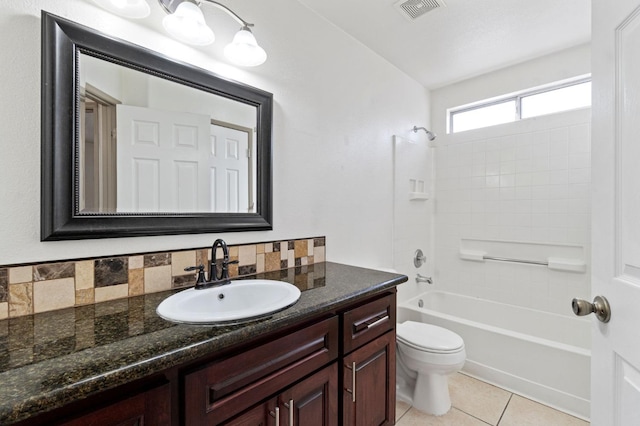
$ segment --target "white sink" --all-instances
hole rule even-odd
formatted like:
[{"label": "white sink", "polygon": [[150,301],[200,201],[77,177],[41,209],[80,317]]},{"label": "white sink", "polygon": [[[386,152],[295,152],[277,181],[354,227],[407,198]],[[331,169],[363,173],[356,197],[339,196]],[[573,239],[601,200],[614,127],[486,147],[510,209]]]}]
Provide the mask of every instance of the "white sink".
[{"label": "white sink", "polygon": [[237,323],[246,321],[270,314],[286,308],[297,302],[301,293],[297,287],[288,283],[279,281],[257,279],[255,280],[237,280],[225,285],[199,290],[191,288],[172,295],[161,302],[158,306],[156,311],[159,316],[169,321],[194,324]]}]

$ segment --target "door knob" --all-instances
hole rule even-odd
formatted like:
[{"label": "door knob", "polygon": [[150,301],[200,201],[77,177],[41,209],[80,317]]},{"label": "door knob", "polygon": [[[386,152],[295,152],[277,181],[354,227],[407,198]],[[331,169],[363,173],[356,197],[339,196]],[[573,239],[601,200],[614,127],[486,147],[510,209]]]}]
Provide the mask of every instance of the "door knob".
[{"label": "door knob", "polygon": [[594,299],[593,303],[586,301],[586,300],[574,298],[572,301],[572,308],[575,315],[580,316],[589,315],[587,314],[595,313],[597,319],[604,323],[609,322],[611,315],[611,311],[609,303],[606,298],[597,295]]}]

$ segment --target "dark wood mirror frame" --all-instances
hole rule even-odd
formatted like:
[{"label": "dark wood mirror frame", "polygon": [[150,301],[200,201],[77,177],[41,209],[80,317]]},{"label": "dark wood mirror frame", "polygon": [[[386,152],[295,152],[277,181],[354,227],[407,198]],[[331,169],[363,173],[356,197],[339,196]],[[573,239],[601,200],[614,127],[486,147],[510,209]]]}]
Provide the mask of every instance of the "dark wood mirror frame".
[{"label": "dark wood mirror frame", "polygon": [[[42,54],[41,205],[41,241],[161,235],[268,230],[272,230],[272,128],[273,94],[223,78],[197,67],[175,61],[148,49],[117,39],[43,11],[42,16]],[[79,130],[79,100],[78,61],[79,51],[99,58],[256,107],[257,113],[257,213],[163,213],[159,214],[79,213],[78,164]]]}]

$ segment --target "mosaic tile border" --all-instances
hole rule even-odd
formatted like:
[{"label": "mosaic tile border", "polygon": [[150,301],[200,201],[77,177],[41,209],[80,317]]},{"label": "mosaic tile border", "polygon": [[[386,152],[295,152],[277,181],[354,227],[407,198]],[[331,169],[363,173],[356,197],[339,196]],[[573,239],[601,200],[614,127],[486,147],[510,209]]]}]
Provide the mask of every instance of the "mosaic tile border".
[{"label": "mosaic tile border", "polygon": [[[210,247],[172,251],[77,260],[4,267],[0,266],[0,319],[17,317],[144,294],[191,286],[195,284],[195,273],[183,271],[185,267],[202,264],[207,265],[211,255]],[[238,264],[230,265],[229,272],[231,277],[236,277],[309,265],[325,261],[326,247],[326,237],[311,238],[233,245],[229,246],[231,260],[238,260]]]}]

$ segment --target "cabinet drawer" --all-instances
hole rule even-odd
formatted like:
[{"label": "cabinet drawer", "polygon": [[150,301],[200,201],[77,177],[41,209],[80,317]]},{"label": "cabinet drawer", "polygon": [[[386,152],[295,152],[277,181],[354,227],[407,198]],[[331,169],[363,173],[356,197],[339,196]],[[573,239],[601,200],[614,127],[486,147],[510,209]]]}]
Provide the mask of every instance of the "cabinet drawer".
[{"label": "cabinet drawer", "polygon": [[203,369],[186,375],[184,380],[185,390],[185,416],[186,424],[217,424],[243,411],[247,408],[261,401],[308,374],[336,359],[338,354],[338,338],[339,322],[338,317],[334,316],[298,331],[235,355],[210,364]]},{"label": "cabinet drawer", "polygon": [[392,293],[345,312],[344,311],[343,318],[344,354],[348,353],[392,329],[395,329],[396,317],[396,300],[395,293]]}]

